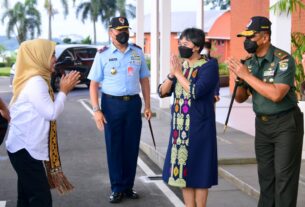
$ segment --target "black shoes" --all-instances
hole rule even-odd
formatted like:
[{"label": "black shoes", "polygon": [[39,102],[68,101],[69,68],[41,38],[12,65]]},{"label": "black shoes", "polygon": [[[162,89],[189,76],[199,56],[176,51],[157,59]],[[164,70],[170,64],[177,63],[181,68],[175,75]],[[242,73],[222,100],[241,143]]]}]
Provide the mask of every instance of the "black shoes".
[{"label": "black shoes", "polygon": [[119,192],[112,192],[112,193],[109,198],[109,202],[112,203],[120,203],[122,201],[123,197],[123,193]]},{"label": "black shoes", "polygon": [[109,198],[109,202],[112,203],[120,203],[123,199],[124,195],[126,198],[133,199],[138,199],[139,197],[139,196],[136,192],[131,189],[127,190],[124,193],[120,192],[112,192],[112,193]]},{"label": "black shoes", "polygon": [[124,194],[125,196],[130,199],[138,199],[139,197],[139,196],[136,192],[131,189],[127,190],[124,192]]}]

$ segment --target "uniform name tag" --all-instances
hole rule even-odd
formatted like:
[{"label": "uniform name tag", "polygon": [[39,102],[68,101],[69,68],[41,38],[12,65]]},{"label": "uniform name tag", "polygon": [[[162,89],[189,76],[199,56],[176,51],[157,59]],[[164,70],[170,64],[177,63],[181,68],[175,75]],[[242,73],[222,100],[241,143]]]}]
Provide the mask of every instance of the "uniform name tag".
[{"label": "uniform name tag", "polygon": [[109,62],[113,61],[117,61],[117,58],[111,58],[110,57]]},{"label": "uniform name tag", "polygon": [[269,76],[274,76],[275,71],[273,70],[267,70],[269,71],[264,71],[263,75],[264,77]]}]

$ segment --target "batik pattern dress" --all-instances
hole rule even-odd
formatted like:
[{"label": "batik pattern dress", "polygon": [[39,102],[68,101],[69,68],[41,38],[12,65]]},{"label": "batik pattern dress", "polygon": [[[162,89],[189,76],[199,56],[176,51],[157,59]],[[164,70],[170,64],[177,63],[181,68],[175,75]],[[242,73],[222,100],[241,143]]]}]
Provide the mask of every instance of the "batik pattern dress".
[{"label": "batik pattern dress", "polygon": [[185,61],[183,65],[183,74],[190,82],[190,92],[185,91],[179,82],[174,81],[170,93],[166,95],[168,96],[174,93],[174,100],[171,109],[172,118],[171,123],[171,130],[168,148],[164,165],[163,174],[163,180],[170,185],[178,187],[207,188],[218,183],[217,166],[217,154],[216,131],[214,104],[214,91],[218,81],[218,66],[217,61],[213,60],[207,61],[204,59],[200,59],[191,68]]}]

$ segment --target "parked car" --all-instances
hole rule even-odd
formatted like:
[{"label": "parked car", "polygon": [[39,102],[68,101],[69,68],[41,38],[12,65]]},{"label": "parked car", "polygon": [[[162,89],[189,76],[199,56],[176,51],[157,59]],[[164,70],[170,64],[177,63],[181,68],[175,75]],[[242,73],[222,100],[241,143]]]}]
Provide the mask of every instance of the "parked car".
[{"label": "parked car", "polygon": [[89,45],[73,44],[65,44],[63,45],[56,45],[55,53],[57,60],[55,67],[55,71],[52,75],[51,82],[52,87],[55,92],[59,90],[60,84],[60,79],[63,74],[67,74],[73,70],[79,71],[81,75],[79,84],[86,84],[89,88],[90,84],[90,80],[87,77],[91,68],[97,50],[96,46]]}]

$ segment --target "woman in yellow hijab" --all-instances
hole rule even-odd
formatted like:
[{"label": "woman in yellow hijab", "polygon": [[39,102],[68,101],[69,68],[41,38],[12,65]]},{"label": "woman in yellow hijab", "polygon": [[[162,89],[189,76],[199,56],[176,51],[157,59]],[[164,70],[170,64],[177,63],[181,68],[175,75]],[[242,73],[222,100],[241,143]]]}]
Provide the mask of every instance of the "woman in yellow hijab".
[{"label": "woman in yellow hijab", "polygon": [[78,82],[80,74],[74,71],[61,78],[60,91],[55,99],[54,94],[50,85],[51,76],[56,62],[55,51],[55,43],[44,39],[36,39],[23,42],[18,51],[16,65],[16,72],[13,84],[13,95],[10,106],[10,111],[11,117],[10,128],[6,142],[6,146],[10,160],[18,176],[18,196],[17,207],[52,207],[52,201],[50,188],[56,188],[62,194],[73,189],[73,187],[69,182],[62,172],[58,148],[56,128],[56,119],[63,110],[66,96],[74,87]]}]

